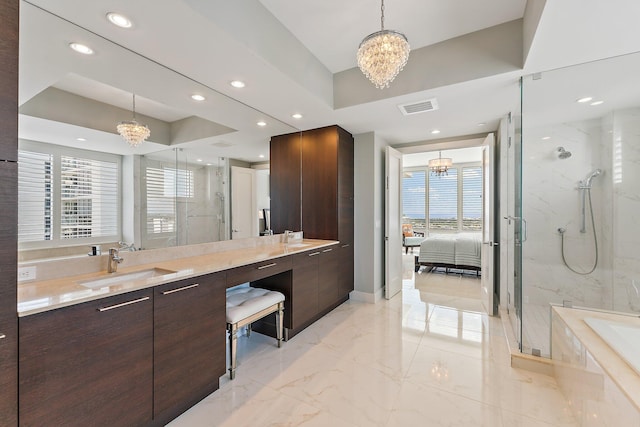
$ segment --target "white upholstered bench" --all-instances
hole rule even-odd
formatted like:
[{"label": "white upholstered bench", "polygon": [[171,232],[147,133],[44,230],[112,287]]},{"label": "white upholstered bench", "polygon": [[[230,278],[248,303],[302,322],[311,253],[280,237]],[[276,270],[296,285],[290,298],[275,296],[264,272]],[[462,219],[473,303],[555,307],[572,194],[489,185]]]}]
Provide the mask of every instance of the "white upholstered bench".
[{"label": "white upholstered bench", "polygon": [[248,325],[247,333],[249,334],[251,323],[260,319],[272,313],[276,312],[276,334],[278,347],[281,347],[283,332],[283,323],[284,295],[280,292],[246,286],[227,289],[226,297],[226,317],[227,329],[229,333],[229,348],[230,364],[229,371],[231,380],[235,378],[237,350],[237,333],[238,329]]}]

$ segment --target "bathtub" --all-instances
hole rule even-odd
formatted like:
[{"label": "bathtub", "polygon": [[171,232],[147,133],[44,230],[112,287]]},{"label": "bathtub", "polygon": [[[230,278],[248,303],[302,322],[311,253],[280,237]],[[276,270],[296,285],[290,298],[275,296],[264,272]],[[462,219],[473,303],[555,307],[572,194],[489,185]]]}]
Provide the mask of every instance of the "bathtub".
[{"label": "bathtub", "polygon": [[640,327],[623,323],[616,322],[612,320],[587,317],[583,321],[595,332],[624,360],[640,375]]}]

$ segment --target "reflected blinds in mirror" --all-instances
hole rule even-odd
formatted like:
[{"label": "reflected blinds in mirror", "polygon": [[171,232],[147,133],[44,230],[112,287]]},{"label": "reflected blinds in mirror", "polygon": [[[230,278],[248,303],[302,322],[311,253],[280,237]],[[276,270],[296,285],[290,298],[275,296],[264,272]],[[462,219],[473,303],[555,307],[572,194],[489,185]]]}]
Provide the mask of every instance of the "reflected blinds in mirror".
[{"label": "reflected blinds in mirror", "polygon": [[52,190],[52,171],[53,155],[45,153],[19,151],[18,158],[18,174],[19,178],[18,189],[18,233],[20,242],[46,241],[52,239],[52,211],[53,207]]},{"label": "reflected blinds in mirror", "polygon": [[147,233],[152,234],[173,233],[176,229],[176,203],[178,198],[194,198],[194,178],[193,171],[184,169],[168,168],[146,167],[146,186],[147,214]]},{"label": "reflected blinds in mirror", "polygon": [[118,227],[118,172],[117,163],[67,156],[61,156],[61,183],[60,187],[61,195],[61,238],[66,239],[111,236],[117,235]]},{"label": "reflected blinds in mirror", "polygon": [[18,202],[19,218],[19,243],[79,239],[112,238],[117,239],[119,231],[119,166],[117,161],[100,160],[61,154],[19,150]]}]

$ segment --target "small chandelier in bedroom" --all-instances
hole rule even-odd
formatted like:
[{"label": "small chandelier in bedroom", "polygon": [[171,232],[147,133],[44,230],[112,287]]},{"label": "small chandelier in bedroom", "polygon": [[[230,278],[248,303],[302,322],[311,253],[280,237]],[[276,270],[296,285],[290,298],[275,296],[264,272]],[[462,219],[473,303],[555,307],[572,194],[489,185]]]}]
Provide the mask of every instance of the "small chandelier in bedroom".
[{"label": "small chandelier in bedroom", "polygon": [[396,31],[384,29],[384,0],[381,0],[381,30],[373,33],[364,38],[359,47],[357,53],[357,62],[360,69],[363,73],[377,88],[382,89],[389,86],[390,84],[407,63],[410,51],[410,47],[406,36],[402,33]]},{"label": "small chandelier in bedroom", "polygon": [[133,94],[133,117],[131,121],[126,121],[120,122],[117,126],[117,131],[130,146],[135,147],[141,143],[150,136],[150,129],[145,125],[138,123],[135,119],[135,94]]},{"label": "small chandelier in bedroom", "polygon": [[428,166],[431,172],[431,174],[437,176],[448,175],[448,170],[452,165],[452,158],[442,158],[440,150],[439,157],[435,159],[428,160]]}]

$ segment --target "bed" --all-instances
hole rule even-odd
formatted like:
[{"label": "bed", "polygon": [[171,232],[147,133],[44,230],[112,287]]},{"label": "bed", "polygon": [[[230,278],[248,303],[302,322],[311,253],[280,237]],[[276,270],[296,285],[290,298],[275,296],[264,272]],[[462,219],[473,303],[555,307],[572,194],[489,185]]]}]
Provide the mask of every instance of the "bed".
[{"label": "bed", "polygon": [[420,250],[419,255],[415,257],[415,272],[418,272],[422,266],[433,268],[445,268],[447,272],[450,268],[466,270],[472,270],[479,274],[481,267],[481,233],[458,233],[456,234],[438,234],[427,237],[420,245]]}]

